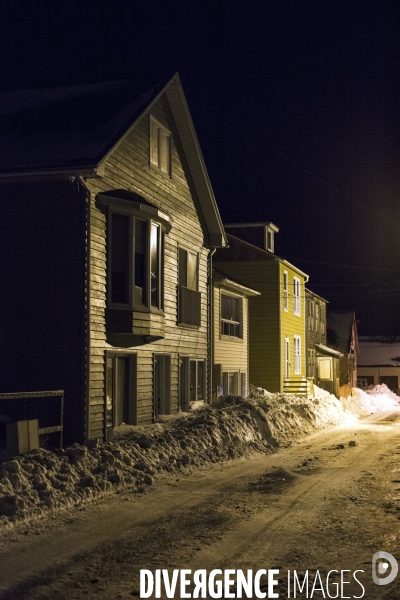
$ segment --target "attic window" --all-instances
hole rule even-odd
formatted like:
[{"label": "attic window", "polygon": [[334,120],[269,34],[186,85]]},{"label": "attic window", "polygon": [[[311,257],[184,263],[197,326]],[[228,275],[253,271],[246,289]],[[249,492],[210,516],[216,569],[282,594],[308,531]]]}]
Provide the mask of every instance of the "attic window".
[{"label": "attic window", "polygon": [[274,229],[270,227],[267,226],[265,229],[265,246],[266,250],[273,253],[274,251]]},{"label": "attic window", "polygon": [[151,116],[150,117],[150,164],[158,169],[163,173],[171,177],[171,132],[162,125]]}]

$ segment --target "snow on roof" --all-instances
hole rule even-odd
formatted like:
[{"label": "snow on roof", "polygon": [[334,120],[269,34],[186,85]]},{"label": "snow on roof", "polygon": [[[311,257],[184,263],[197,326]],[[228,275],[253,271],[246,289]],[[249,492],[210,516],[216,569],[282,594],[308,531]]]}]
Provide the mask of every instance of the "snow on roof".
[{"label": "snow on roof", "polygon": [[83,166],[95,166],[153,99],[162,88],[160,85],[142,87],[131,81],[117,81],[96,84],[12,91],[0,93],[0,172],[5,173],[26,170]]},{"label": "snow on roof", "polygon": [[375,339],[364,340],[359,338],[359,347],[358,366],[387,366],[400,367],[400,340],[391,341],[390,338],[386,338],[382,336]]}]

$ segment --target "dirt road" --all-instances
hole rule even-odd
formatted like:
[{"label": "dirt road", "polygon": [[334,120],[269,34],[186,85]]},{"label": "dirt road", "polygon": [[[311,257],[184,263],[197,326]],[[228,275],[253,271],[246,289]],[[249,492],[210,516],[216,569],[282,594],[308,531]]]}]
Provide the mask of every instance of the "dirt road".
[{"label": "dirt road", "polygon": [[[363,598],[400,598],[400,576],[390,585],[379,586],[372,584],[371,561],[374,552],[385,550],[400,559],[400,410],[377,414],[349,428],[338,428],[318,433],[297,445],[266,456],[257,455],[179,477],[158,482],[149,493],[139,495],[126,492],[80,510],[66,512],[36,524],[19,527],[3,536],[0,541],[0,599],[36,600],[127,599],[139,595],[139,569],[174,569],[279,569],[279,598],[287,598],[287,569],[304,575],[308,569],[312,586],[317,569],[323,582],[328,570],[347,570],[343,597],[361,596],[363,588],[352,579],[351,572],[359,569],[358,578],[366,590]],[[324,598],[323,593],[316,588],[312,598]],[[297,598],[306,598],[304,587],[303,594],[297,592]],[[333,598],[336,588],[330,587]]]}]

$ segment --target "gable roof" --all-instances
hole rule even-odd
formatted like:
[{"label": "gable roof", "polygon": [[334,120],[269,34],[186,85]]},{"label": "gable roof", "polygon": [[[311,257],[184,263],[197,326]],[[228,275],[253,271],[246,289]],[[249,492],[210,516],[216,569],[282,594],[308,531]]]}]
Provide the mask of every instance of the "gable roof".
[{"label": "gable roof", "polygon": [[249,260],[274,260],[282,262],[286,266],[292,269],[304,278],[307,283],[309,279],[309,275],[308,275],[292,264],[288,261],[269,251],[263,249],[229,233],[226,234],[229,243],[228,250],[224,250],[224,252],[217,255],[217,262],[225,255],[230,252],[229,248],[233,248],[236,246],[240,246],[246,249],[250,257]]},{"label": "gable roof", "polygon": [[236,292],[242,293],[246,297],[262,295],[255,289],[248,286],[240,281],[213,267],[212,274],[213,284],[217,286],[221,286]]},{"label": "gable roof", "polygon": [[[358,353],[358,344],[356,324],[354,311],[329,311],[327,315],[327,340],[329,345],[343,353],[350,353],[352,348],[357,355]],[[353,333],[355,338],[353,344]]]},{"label": "gable roof", "polygon": [[0,140],[0,176],[25,176],[58,172],[73,172],[77,174],[95,174],[101,172],[101,167],[108,156],[132,129],[140,118],[146,114],[161,95],[165,92],[171,108],[210,236],[210,246],[223,247],[228,243],[190,113],[178,74],[175,74],[167,83],[154,85],[144,90],[133,81],[121,81],[96,84],[7,92],[0,94],[0,126],[2,133]]},{"label": "gable roof", "polygon": [[95,167],[162,88],[157,84],[150,89],[139,91],[134,83],[127,81],[117,81],[97,84],[26,90],[19,90],[0,94],[0,127],[2,134],[0,141],[0,173],[10,173],[79,167]]}]

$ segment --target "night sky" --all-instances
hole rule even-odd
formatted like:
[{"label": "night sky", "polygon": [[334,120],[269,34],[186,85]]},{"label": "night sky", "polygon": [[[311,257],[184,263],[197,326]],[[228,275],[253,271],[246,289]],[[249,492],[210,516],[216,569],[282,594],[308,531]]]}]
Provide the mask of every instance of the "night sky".
[{"label": "night sky", "polygon": [[310,275],[310,288],[330,301],[330,308],[355,309],[360,334],[400,334],[400,240],[399,55],[398,2],[370,1],[308,2],[277,0],[265,0],[252,3],[212,2],[100,2],[71,2],[27,2],[3,3],[0,10],[1,90],[138,78],[145,82],[164,81],[179,71],[223,220],[227,222],[246,221],[273,221],[280,229],[275,246],[276,253],[292,262]]}]

